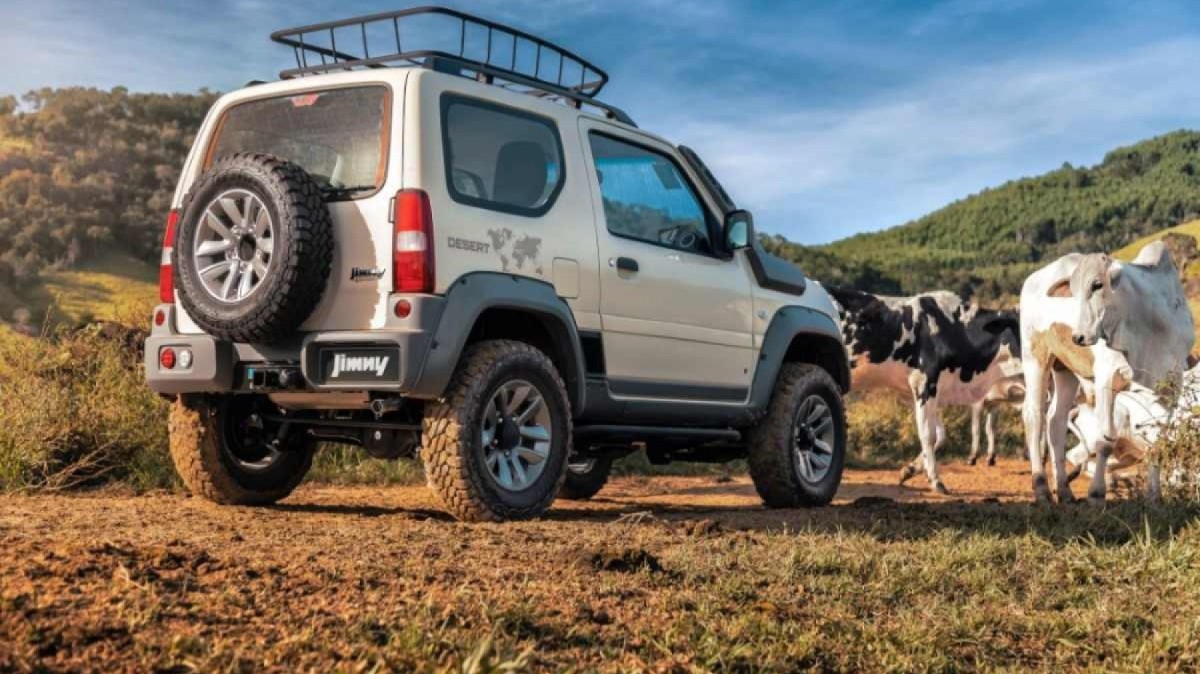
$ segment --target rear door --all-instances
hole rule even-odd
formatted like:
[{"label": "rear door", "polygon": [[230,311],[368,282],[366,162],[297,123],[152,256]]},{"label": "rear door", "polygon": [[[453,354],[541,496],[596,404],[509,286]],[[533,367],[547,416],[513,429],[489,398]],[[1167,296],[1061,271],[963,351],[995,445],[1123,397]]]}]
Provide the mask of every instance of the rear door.
[{"label": "rear door", "polygon": [[728,259],[715,252],[718,217],[670,146],[658,140],[593,120],[581,120],[582,144],[589,156],[600,258],[600,309],[609,387],[615,397],[736,403],[746,400],[754,366],[751,281],[740,255]]}]

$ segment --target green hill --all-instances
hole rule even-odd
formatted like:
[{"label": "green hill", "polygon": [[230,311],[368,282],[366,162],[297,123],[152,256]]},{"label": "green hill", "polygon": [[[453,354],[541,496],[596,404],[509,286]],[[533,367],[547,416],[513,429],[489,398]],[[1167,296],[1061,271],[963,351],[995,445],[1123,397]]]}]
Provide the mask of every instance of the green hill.
[{"label": "green hill", "polygon": [[157,267],[122,252],[104,250],[71,269],[42,272],[37,282],[17,289],[0,287],[0,322],[26,323],[34,330],[39,330],[45,324],[74,324],[97,320],[113,320],[138,324],[146,323],[157,298]]},{"label": "green hill", "polygon": [[1026,275],[1045,261],[1071,251],[1117,250],[1139,238],[1200,217],[1200,131],[1178,131],[1110,151],[1099,165],[1087,167],[1064,166],[1040,176],[1015,180],[961,200],[914,221],[881,232],[857,235],[825,246],[807,247],[770,236],[766,246],[803,266],[809,274],[833,284],[853,285],[877,292],[913,292],[938,288],[973,291],[986,298],[1015,295]]}]

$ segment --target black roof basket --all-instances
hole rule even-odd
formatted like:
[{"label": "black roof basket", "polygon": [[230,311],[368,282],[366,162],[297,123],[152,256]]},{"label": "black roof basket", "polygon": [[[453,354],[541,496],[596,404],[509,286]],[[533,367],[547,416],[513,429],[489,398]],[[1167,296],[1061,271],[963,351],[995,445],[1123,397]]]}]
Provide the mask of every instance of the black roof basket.
[{"label": "black roof basket", "polygon": [[[286,29],[272,33],[271,40],[293,48],[297,67],[280,72],[283,79],[333,72],[398,65],[420,66],[461,75],[521,92],[558,99],[578,108],[587,105],[600,109],[610,118],[636,126],[623,111],[594,99],[610,78],[604,71],[570,51],[528,33],[446,7],[424,6]],[[440,28],[430,22],[441,20]]]}]

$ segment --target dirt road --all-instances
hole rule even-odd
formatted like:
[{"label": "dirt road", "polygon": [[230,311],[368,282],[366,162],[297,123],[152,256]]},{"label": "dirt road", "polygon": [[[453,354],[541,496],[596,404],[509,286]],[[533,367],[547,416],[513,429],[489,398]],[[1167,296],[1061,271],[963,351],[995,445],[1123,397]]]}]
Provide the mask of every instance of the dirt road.
[{"label": "dirt road", "polygon": [[[746,478],[619,478],[591,503],[559,503],[544,521],[499,525],[467,525],[448,521],[425,488],[304,487],[278,507],[261,509],[222,507],[174,494],[0,497],[0,671],[437,671],[447,668],[487,671],[486,664],[467,662],[473,653],[488,655],[488,636],[496,636],[495,657],[542,669],[629,670],[851,669],[884,663],[885,645],[902,655],[907,647],[891,632],[928,620],[897,607],[872,637],[892,639],[882,644],[852,642],[844,652],[814,639],[823,631],[882,620],[881,575],[898,578],[909,564],[945,564],[946,555],[995,553],[1003,574],[1013,570],[1013,540],[1069,540],[1077,534],[1054,512],[1031,520],[1027,466],[1009,460],[994,468],[947,465],[943,477],[953,494],[946,498],[895,486],[896,471],[850,471],[835,506],[807,511],[765,511]],[[919,610],[935,613],[955,604],[942,600]],[[895,556],[897,568],[890,572],[876,567]],[[1178,532],[1185,520],[1168,522]]]}]

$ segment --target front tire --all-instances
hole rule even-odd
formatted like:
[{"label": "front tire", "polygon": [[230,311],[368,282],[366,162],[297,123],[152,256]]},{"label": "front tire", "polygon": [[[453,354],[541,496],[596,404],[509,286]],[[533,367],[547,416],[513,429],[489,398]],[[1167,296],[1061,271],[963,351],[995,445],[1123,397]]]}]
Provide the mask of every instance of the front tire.
[{"label": "front tire", "polygon": [[567,459],[571,452],[571,413],[565,387],[554,365],[544,353],[527,344],[506,339],[478,343],[467,349],[443,398],[427,406],[423,424],[423,456],[429,485],[449,512],[462,521],[502,521],[534,518],[549,508],[563,484]]},{"label": "front tire", "polygon": [[567,500],[587,500],[593,497],[603,489],[609,478],[612,466],[612,459],[608,457],[600,457],[586,459],[576,458],[568,463],[565,480],[558,497]]},{"label": "front tire", "polygon": [[847,433],[844,406],[839,388],[826,371],[812,364],[788,363],[781,369],[767,415],[749,434],[748,465],[756,490],[769,508],[783,508],[826,505],[831,502],[840,484],[845,458]]},{"label": "front tire", "polygon": [[176,470],[190,492],[218,504],[233,505],[267,505],[278,501],[289,495],[301,482],[311,467],[316,444],[312,438],[297,431],[280,434],[279,427],[264,420],[263,416],[277,411],[262,398],[255,396],[223,396],[189,402],[177,401],[171,409],[169,420],[170,451]]}]

